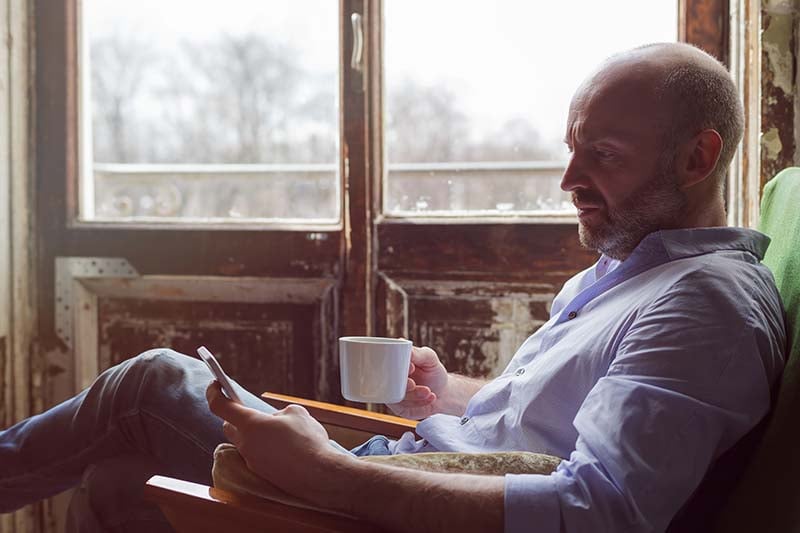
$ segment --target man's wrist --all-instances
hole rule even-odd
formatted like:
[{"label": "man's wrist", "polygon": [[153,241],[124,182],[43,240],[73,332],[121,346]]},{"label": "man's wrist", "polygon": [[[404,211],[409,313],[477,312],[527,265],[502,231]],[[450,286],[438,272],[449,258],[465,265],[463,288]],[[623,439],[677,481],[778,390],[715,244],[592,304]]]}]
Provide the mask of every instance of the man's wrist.
[{"label": "man's wrist", "polygon": [[436,408],[436,412],[444,414],[459,416],[464,412],[469,401],[472,397],[485,383],[485,381],[473,378],[454,373],[448,373],[446,384],[443,388],[443,392],[437,399]]}]

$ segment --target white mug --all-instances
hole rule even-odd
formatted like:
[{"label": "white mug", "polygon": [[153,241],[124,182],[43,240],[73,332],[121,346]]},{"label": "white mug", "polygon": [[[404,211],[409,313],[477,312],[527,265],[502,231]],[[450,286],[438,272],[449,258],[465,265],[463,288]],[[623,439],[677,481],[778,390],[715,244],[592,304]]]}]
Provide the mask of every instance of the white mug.
[{"label": "white mug", "polygon": [[412,342],[408,340],[378,337],[358,337],[352,336],[339,338],[340,373],[342,394],[346,400],[369,403],[396,403],[401,401],[405,396],[411,356]]}]

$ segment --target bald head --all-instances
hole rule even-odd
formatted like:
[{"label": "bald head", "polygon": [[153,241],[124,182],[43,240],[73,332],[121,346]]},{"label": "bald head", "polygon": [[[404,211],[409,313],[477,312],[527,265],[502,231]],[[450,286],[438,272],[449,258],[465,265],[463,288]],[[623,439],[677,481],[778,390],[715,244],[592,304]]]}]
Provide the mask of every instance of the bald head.
[{"label": "bald head", "polygon": [[661,115],[660,122],[663,126],[665,153],[674,152],[682,144],[703,130],[712,129],[718,132],[723,142],[722,150],[711,177],[720,186],[742,136],[744,120],[742,106],[732,79],[726,68],[712,56],[693,46],[683,43],[660,43],[643,46],[611,56],[590,79],[609,78],[617,82],[635,85],[643,92],[639,97],[654,105]]}]

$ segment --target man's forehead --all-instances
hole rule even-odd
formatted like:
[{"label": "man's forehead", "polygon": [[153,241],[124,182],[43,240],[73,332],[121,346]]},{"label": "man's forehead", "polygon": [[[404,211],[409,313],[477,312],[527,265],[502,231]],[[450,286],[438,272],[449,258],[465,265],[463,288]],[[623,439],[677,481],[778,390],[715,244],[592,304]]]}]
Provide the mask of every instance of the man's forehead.
[{"label": "man's forehead", "polygon": [[657,76],[653,76],[645,70],[637,69],[628,72],[612,71],[600,71],[586,80],[576,92],[571,102],[568,117],[568,135],[589,136],[598,134],[623,137],[637,133],[644,128],[660,128],[668,117],[668,111],[660,100],[656,89],[659,84]]}]

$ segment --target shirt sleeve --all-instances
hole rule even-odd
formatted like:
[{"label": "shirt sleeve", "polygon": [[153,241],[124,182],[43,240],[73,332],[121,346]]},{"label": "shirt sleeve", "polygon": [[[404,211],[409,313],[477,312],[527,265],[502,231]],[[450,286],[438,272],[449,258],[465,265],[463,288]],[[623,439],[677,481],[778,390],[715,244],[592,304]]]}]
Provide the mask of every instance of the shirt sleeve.
[{"label": "shirt sleeve", "polygon": [[675,289],[642,311],[622,338],[607,372],[590,391],[572,423],[579,434],[573,453],[549,476],[533,475],[505,476],[505,528],[506,532],[581,533],[663,531],[698,485],[714,459],[741,438],[767,412],[776,359],[780,359],[780,342],[772,329],[754,326],[736,302],[716,298],[714,291],[683,291]]}]

